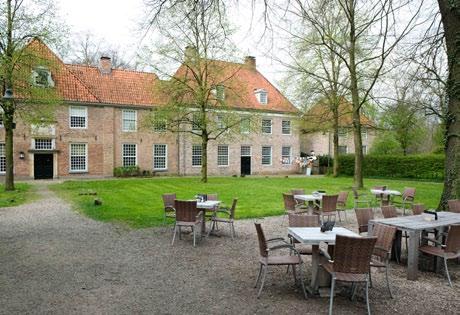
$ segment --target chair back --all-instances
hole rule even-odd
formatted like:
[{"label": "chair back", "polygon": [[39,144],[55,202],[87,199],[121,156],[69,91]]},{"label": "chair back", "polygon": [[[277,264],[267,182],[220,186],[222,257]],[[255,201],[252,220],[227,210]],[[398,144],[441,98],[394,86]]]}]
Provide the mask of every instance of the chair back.
[{"label": "chair back", "polygon": [[333,268],[335,273],[336,272],[358,274],[367,274],[370,270],[370,262],[371,258],[377,238],[375,237],[352,237],[340,235],[337,235],[335,244]]},{"label": "chair back", "polygon": [[207,194],[206,197],[207,195],[207,200],[212,201],[217,201],[218,199],[218,195],[216,194]]},{"label": "chair back", "polygon": [[403,200],[413,201],[415,197],[416,189],[414,188],[406,187],[403,192],[402,196]]},{"label": "chair back", "polygon": [[368,230],[368,221],[374,219],[374,214],[372,208],[356,208],[355,211],[359,228],[359,233],[367,232]]},{"label": "chair back", "polygon": [[448,252],[459,253],[460,251],[460,224],[450,225],[449,231],[447,237],[445,251]]},{"label": "chair back", "polygon": [[190,201],[179,200],[175,200],[176,217],[176,221],[190,222],[194,222],[197,220],[196,217],[200,211],[197,207],[197,202],[196,200]]},{"label": "chair back", "polygon": [[448,208],[450,212],[460,213],[460,199],[455,199],[457,200],[448,200]]},{"label": "chair back", "polygon": [[392,226],[381,224],[375,224],[373,231],[373,236],[377,238],[373,255],[380,257],[382,259],[386,259],[391,251],[393,243],[396,233],[397,229]]},{"label": "chair back", "polygon": [[266,257],[268,256],[268,252],[267,248],[266,239],[262,228],[260,223],[255,223],[256,230],[257,232],[259,247],[260,254],[262,257]]},{"label": "chair back", "polygon": [[171,193],[169,194],[163,194],[162,197],[165,209],[168,208],[174,208],[175,206],[176,195],[175,193]]},{"label": "chair back", "polygon": [[337,201],[337,205],[345,207],[346,205],[349,193],[348,191],[341,191],[343,192],[339,192]]},{"label": "chair back", "polygon": [[305,195],[305,190],[303,189],[292,189],[291,192],[294,195]]},{"label": "chair back", "polygon": [[338,195],[325,195],[322,197],[321,206],[321,211],[324,212],[332,212],[337,211],[337,205]]},{"label": "chair back", "polygon": [[238,199],[239,198],[234,198],[232,204],[232,205],[230,209],[230,219],[234,219],[235,211]]},{"label": "chair back", "polygon": [[320,225],[320,217],[317,215],[307,215],[301,214],[289,213],[288,216],[289,223],[289,227],[319,227]]},{"label": "chair back", "polygon": [[384,218],[390,218],[397,217],[398,215],[396,209],[397,208],[393,205],[388,205],[386,206],[382,206],[381,208],[382,214]]},{"label": "chair back", "polygon": [[295,200],[293,196],[293,194],[287,193],[283,193],[283,197],[284,205],[285,210],[290,211],[295,211],[295,208],[296,204]]},{"label": "chair back", "polygon": [[412,207],[412,211],[414,215],[419,215],[423,213],[426,209],[425,205],[423,204],[413,204]]}]

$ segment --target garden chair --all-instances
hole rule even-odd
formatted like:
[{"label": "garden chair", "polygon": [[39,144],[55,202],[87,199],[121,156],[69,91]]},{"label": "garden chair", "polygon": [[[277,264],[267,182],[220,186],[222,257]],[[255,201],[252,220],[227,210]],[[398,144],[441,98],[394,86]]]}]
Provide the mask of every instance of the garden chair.
[{"label": "garden chair", "polygon": [[[376,204],[381,206],[386,205],[388,205],[389,201],[388,200],[388,196],[386,196],[383,194],[375,194]],[[385,185],[381,186],[376,186],[372,187],[372,189],[379,190],[383,190],[383,191],[387,189],[387,186]]]},{"label": "garden chair", "polygon": [[330,315],[332,315],[335,285],[337,281],[344,282],[349,282],[353,283],[353,288],[356,283],[365,283],[365,295],[368,314],[370,314],[369,296],[368,293],[370,274],[370,264],[371,258],[377,238],[373,237],[350,237],[339,235],[337,235],[335,244],[333,260],[329,260],[322,255],[320,264],[323,269],[330,274],[332,278],[330,295],[329,312]]},{"label": "garden chair", "polygon": [[[289,223],[289,227],[320,227],[320,219],[318,215],[311,215],[301,214],[289,213],[288,215]],[[288,235],[291,243],[301,255],[312,255],[312,247],[308,245],[301,245],[299,246],[295,245],[300,243],[290,235]]]},{"label": "garden chair", "polygon": [[[231,233],[232,240],[234,239],[235,235],[234,222],[234,218],[236,206],[238,199],[234,197],[231,208],[220,208],[214,212],[214,214],[211,218],[209,231],[208,232],[208,236],[210,235],[211,231],[212,231],[217,227],[217,223],[224,223],[229,224]],[[227,216],[228,217],[220,217],[217,215],[222,214],[223,214]]]},{"label": "garden chair", "polygon": [[333,216],[335,222],[335,218],[337,213],[337,205],[338,195],[324,195],[322,198],[321,202],[321,206],[319,210],[314,210],[313,213],[321,216],[321,222],[324,222],[324,217],[327,217],[327,221],[331,221],[331,217]]},{"label": "garden chair", "polygon": [[423,204],[413,204],[412,207],[412,211],[413,215],[418,215],[423,214],[423,213],[426,209],[425,205]]},{"label": "garden chair", "polygon": [[168,218],[175,218],[175,209],[174,205],[175,205],[176,194],[172,193],[170,194],[163,194],[162,196],[164,207],[164,222],[162,223],[166,224],[167,217]]},{"label": "garden chair", "polygon": [[374,219],[374,215],[373,210],[372,208],[357,208],[359,209],[355,209],[355,212],[358,224],[358,229],[360,234],[366,232],[367,234],[368,230],[368,221]]},{"label": "garden chair", "polygon": [[207,194],[206,197],[207,195],[207,200],[213,201],[217,201],[218,199],[218,194],[214,193],[212,194]]},{"label": "garden chair", "polygon": [[[203,215],[203,211],[201,211],[197,208],[197,204],[196,200],[191,201],[187,201],[175,200],[176,218],[176,222],[172,242],[173,246],[175,239],[177,233],[179,233],[179,239],[181,239],[181,227],[191,227],[193,234],[193,247],[197,246],[196,245],[196,231],[198,226],[200,230],[204,219]],[[199,234],[201,239],[202,230]]]},{"label": "garden chair", "polygon": [[287,217],[288,213],[294,212],[292,213],[305,213],[309,211],[300,207],[295,200],[293,194],[287,193],[283,193],[283,198],[285,213],[285,214]]},{"label": "garden chair", "polygon": [[[294,199],[297,205],[297,208],[306,209],[307,209],[307,205],[306,205],[305,201],[299,200]],[[305,190],[303,189],[291,189],[292,196],[293,195],[305,195]]]},{"label": "garden chair", "polygon": [[448,200],[448,208],[450,212],[460,213],[460,199],[455,199],[457,200]]},{"label": "garden chair", "polygon": [[[295,283],[297,284],[296,266],[299,266],[299,278],[304,296],[307,300],[307,295],[305,290],[302,271],[303,262],[300,255],[295,247],[285,242],[281,242],[280,244],[269,247],[269,244],[275,241],[282,241],[283,239],[278,238],[267,240],[265,237],[262,227],[260,223],[255,223],[258,239],[260,255],[259,262],[259,270],[255,286],[256,289],[260,281],[261,281],[257,296],[259,298],[264,286],[267,270],[269,266],[292,266]],[[288,249],[295,255],[278,255],[276,256],[272,254],[275,250]]]},{"label": "garden chair", "polygon": [[[389,264],[393,242],[395,238],[397,230],[395,227],[390,226],[382,224],[375,224],[373,231],[373,236],[378,237],[372,254],[372,258],[370,264],[371,268],[384,268],[387,287],[391,298],[393,298],[392,292],[390,287],[388,274]],[[369,273],[369,277],[371,286],[372,286],[372,282],[371,273]]]},{"label": "garden chair", "polygon": [[384,218],[393,218],[398,216],[398,214],[395,206],[391,205],[386,205],[381,207],[382,214]]},{"label": "garden chair", "polygon": [[354,209],[360,208],[360,204],[363,204],[369,206],[367,207],[371,207],[372,201],[367,198],[367,194],[363,193],[359,193],[356,187],[352,187],[352,189],[354,197]]},{"label": "garden chair", "polygon": [[341,220],[340,212],[343,212],[344,214],[345,221],[347,222],[346,213],[346,206],[349,193],[346,191],[341,191],[343,192],[339,192],[337,202],[337,210],[340,222]]},{"label": "garden chair", "polygon": [[450,225],[445,245],[438,241],[433,239],[426,239],[429,241],[439,246],[425,245],[421,246],[419,249],[422,253],[443,258],[444,262],[445,269],[449,284],[452,288],[452,283],[451,281],[447,263],[447,260],[456,258],[460,257],[460,224]]},{"label": "garden chair", "polygon": [[[400,206],[403,210],[403,215],[405,215],[406,209],[406,207],[410,207],[413,205],[415,198],[416,189],[414,188],[410,188],[406,187],[403,192],[401,196],[401,200],[392,200],[392,204],[396,206]],[[394,196],[397,197],[399,196]]]},{"label": "garden chair", "polygon": [[303,189],[291,189],[291,193],[294,195],[305,195],[305,190]]}]

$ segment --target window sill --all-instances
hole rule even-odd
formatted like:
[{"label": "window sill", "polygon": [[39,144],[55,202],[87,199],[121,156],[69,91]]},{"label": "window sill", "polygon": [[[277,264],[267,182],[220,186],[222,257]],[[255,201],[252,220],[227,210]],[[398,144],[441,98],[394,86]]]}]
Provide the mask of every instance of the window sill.
[{"label": "window sill", "polygon": [[71,129],[81,130],[85,130],[89,128],[85,127],[68,127]]},{"label": "window sill", "polygon": [[168,168],[155,169],[154,167],[153,171],[156,172],[167,172],[168,170]]},{"label": "window sill", "polygon": [[70,174],[84,174],[89,172],[87,170],[75,171],[70,170],[69,173]]}]

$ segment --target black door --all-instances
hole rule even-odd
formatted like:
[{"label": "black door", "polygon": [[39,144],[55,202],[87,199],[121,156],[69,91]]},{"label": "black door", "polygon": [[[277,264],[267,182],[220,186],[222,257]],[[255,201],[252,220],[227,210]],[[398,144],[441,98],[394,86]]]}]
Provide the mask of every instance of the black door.
[{"label": "black door", "polygon": [[249,156],[242,156],[241,159],[241,175],[250,175],[251,173],[251,157]]},{"label": "black door", "polygon": [[35,154],[34,157],[34,178],[37,179],[49,179],[53,178],[53,154]]}]

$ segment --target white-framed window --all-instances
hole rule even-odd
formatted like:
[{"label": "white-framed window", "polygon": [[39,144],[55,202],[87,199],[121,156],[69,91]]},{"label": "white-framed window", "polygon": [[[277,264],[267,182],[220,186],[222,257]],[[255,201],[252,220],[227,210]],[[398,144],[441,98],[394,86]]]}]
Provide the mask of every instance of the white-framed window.
[{"label": "white-framed window", "polygon": [[192,120],[192,130],[195,131],[201,131],[200,114],[198,113],[193,113]]},{"label": "white-framed window", "polygon": [[153,151],[153,169],[156,170],[166,170],[168,166],[167,163],[167,145],[165,144],[154,144]]},{"label": "white-framed window", "polygon": [[192,145],[192,166],[201,166],[202,164],[202,146],[200,145]]},{"label": "white-framed window", "polygon": [[41,66],[33,69],[31,78],[32,80],[32,84],[38,87],[45,87],[43,88],[50,87],[54,87],[55,84],[52,78],[50,70],[45,67]]},{"label": "white-framed window", "polygon": [[269,134],[273,133],[272,132],[272,120],[270,119],[262,119],[262,133]]},{"label": "white-framed window", "polygon": [[4,174],[6,171],[6,162],[5,147],[5,143],[0,143],[0,174]]},{"label": "white-framed window", "polygon": [[268,102],[268,94],[266,90],[262,89],[257,89],[255,92],[256,97],[260,104],[266,105]]},{"label": "white-framed window", "polygon": [[283,120],[282,123],[282,134],[285,135],[290,135],[291,133],[291,121],[289,120]]},{"label": "white-framed window", "polygon": [[346,145],[339,145],[338,148],[338,153],[341,154],[346,154],[348,153],[348,149]]},{"label": "white-framed window", "polygon": [[211,91],[214,96],[217,100],[219,100],[223,101],[225,98],[225,87],[222,85],[215,85]]},{"label": "white-framed window", "polygon": [[220,114],[218,114],[217,117],[217,128],[221,130],[226,128],[226,124],[224,118],[224,116]]},{"label": "white-framed window", "polygon": [[79,129],[77,128],[83,129],[87,128],[87,107],[81,106],[70,106],[69,110],[69,114],[70,128],[74,128]]},{"label": "white-framed window", "polygon": [[262,146],[262,165],[272,165],[272,147],[270,146]]},{"label": "white-framed window", "polygon": [[240,127],[240,132],[243,134],[249,134],[250,132],[251,125],[250,124],[250,117],[246,116],[242,117],[241,116]]},{"label": "white-framed window", "polygon": [[362,147],[362,151],[365,156],[367,153],[367,145],[363,145]]},{"label": "white-framed window", "polygon": [[338,130],[338,134],[339,138],[347,138],[348,134],[348,132],[347,128],[339,128]]},{"label": "white-framed window", "polygon": [[155,119],[154,124],[154,131],[157,132],[166,132],[167,126],[167,121],[164,119]]},{"label": "white-framed window", "polygon": [[368,137],[368,132],[367,128],[362,128],[361,131],[361,135],[362,139],[367,139]]},{"label": "white-framed window", "polygon": [[246,145],[242,145],[244,146],[241,146],[241,156],[251,156],[251,146]]},{"label": "white-framed window", "polygon": [[54,148],[54,139],[48,138],[37,138],[32,140],[34,140],[34,146],[33,146],[35,150],[53,150]]},{"label": "white-framed window", "polygon": [[123,167],[134,166],[138,165],[137,164],[137,144],[123,144],[122,149],[122,159]]},{"label": "white-framed window", "polygon": [[70,172],[87,172],[88,168],[88,155],[87,144],[85,143],[71,143],[69,148],[70,152]]},{"label": "white-framed window", "polygon": [[229,149],[228,145],[218,145],[217,150],[217,165],[220,166],[228,166],[229,164]]},{"label": "white-framed window", "polygon": [[137,130],[137,110],[125,109],[123,110],[122,111],[122,130],[125,132],[132,132]]},{"label": "white-framed window", "polygon": [[292,163],[291,148],[290,146],[282,146],[282,151],[281,156],[282,154],[282,159],[281,161],[283,165],[289,165]]}]

